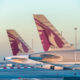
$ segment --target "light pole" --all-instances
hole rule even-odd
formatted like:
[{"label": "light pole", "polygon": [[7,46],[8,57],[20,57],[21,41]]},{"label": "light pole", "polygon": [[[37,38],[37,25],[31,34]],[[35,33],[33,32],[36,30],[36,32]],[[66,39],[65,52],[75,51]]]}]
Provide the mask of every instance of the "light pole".
[{"label": "light pole", "polygon": [[61,36],[63,36],[63,31],[61,31]]},{"label": "light pole", "polygon": [[33,48],[33,38],[32,40],[32,50]]},{"label": "light pole", "polygon": [[[77,27],[74,28],[75,32],[75,49],[77,49]],[[77,57],[76,52],[76,50],[74,54],[75,56],[75,65],[76,63]]]},{"label": "light pole", "polygon": [[74,28],[75,32],[75,47],[77,50],[77,27]]}]

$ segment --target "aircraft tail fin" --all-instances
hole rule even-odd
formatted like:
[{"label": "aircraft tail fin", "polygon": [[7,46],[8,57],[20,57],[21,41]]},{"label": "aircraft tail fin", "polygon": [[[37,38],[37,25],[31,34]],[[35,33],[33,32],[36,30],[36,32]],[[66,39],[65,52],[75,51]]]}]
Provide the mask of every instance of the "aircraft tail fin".
[{"label": "aircraft tail fin", "polygon": [[29,44],[26,44],[23,40],[15,30],[7,30],[7,32],[10,44],[12,51],[13,55],[15,56],[16,55],[25,54],[29,53],[33,51],[28,45]]},{"label": "aircraft tail fin", "polygon": [[40,37],[43,47],[44,51],[49,51],[56,50],[67,49],[71,49],[74,47],[70,45],[62,36],[57,30],[48,20],[44,15],[40,15],[34,14],[36,15],[33,15],[37,28],[37,29],[39,33]]}]

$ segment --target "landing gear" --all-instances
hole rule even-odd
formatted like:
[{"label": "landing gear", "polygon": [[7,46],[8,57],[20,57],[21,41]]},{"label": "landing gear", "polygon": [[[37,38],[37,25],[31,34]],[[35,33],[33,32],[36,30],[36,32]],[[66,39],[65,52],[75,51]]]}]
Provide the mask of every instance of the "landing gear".
[{"label": "landing gear", "polygon": [[51,67],[49,68],[54,70],[55,66],[49,66]]}]

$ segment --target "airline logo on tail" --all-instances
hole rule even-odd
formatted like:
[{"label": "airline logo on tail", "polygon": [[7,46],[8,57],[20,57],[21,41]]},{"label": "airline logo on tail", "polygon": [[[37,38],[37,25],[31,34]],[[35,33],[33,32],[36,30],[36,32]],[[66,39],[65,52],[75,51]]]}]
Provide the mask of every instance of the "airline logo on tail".
[{"label": "airline logo on tail", "polygon": [[33,50],[22,40],[24,39],[21,39],[21,38],[17,33],[15,30],[7,30],[7,32],[9,39],[12,51],[14,56],[17,55],[24,54],[25,52],[25,54]]},{"label": "airline logo on tail", "polygon": [[47,19],[45,16],[41,15],[34,15],[34,19],[37,26],[37,27],[41,40],[44,50],[44,51],[48,51],[56,49],[67,48],[71,48],[71,46],[61,35],[55,28]]}]

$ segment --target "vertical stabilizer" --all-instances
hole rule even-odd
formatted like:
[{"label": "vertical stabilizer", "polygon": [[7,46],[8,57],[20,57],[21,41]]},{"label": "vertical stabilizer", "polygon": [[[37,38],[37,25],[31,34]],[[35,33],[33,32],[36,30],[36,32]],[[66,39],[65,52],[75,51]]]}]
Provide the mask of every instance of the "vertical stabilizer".
[{"label": "vertical stabilizer", "polygon": [[28,45],[29,44],[26,44],[23,40],[17,33],[15,30],[7,30],[7,32],[9,40],[14,57],[15,55],[26,54],[33,51],[32,50]]},{"label": "vertical stabilizer", "polygon": [[47,19],[44,15],[33,15],[34,17],[35,22],[39,33],[40,37],[44,50],[45,51],[57,50],[66,49],[72,49],[73,48],[61,35],[56,29]]}]

